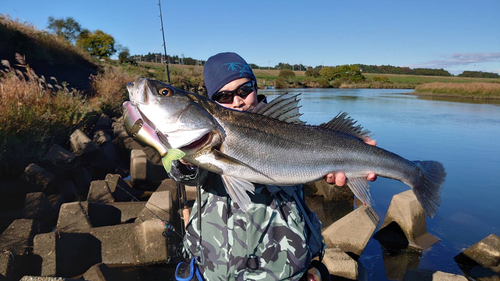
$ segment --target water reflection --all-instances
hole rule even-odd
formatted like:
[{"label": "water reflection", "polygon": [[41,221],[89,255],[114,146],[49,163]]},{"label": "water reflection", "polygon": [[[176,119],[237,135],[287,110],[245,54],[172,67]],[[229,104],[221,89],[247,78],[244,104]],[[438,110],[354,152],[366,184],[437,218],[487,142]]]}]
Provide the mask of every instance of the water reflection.
[{"label": "water reflection", "polygon": [[420,260],[422,253],[414,251],[393,251],[386,249],[382,246],[382,252],[384,263],[386,275],[387,279],[392,280],[402,280],[405,273],[408,269],[417,269],[419,265]]}]

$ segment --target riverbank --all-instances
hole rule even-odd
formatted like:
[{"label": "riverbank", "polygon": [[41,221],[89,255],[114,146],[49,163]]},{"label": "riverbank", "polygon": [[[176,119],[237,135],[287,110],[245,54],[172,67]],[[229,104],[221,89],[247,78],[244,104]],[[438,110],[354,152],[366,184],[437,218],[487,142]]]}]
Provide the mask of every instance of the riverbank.
[{"label": "riverbank", "polygon": [[481,83],[477,82],[469,83],[450,83],[434,82],[420,85],[416,87],[413,93],[417,95],[438,96],[466,98],[479,99],[500,99],[500,83]]}]

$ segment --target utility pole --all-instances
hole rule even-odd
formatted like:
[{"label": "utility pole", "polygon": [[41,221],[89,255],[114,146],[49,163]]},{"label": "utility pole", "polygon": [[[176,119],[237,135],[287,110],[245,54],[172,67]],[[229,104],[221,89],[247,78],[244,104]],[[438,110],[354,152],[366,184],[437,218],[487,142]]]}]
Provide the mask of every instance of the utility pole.
[{"label": "utility pole", "polygon": [[161,23],[161,28],[163,40],[164,54],[165,54],[166,62],[165,64],[166,66],[167,80],[170,85],[169,63],[169,60],[167,55],[165,39],[163,24],[162,15],[161,2],[162,1],[158,0],[159,11],[160,13],[159,15]]}]

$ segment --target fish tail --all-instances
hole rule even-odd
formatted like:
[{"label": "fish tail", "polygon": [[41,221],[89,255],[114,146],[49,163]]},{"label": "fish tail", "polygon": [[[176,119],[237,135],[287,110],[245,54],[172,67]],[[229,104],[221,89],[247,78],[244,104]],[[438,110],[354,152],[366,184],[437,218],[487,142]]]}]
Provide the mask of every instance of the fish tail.
[{"label": "fish tail", "polygon": [[417,184],[413,188],[414,193],[428,216],[432,218],[434,217],[440,204],[440,192],[445,180],[446,174],[444,167],[441,163],[434,161],[415,161],[413,162],[420,170],[418,178],[416,180]]},{"label": "fish tail", "polygon": [[172,164],[173,161],[176,160],[180,159],[185,156],[185,153],[179,149],[168,149],[167,155],[164,156],[161,160],[164,167],[167,172],[170,173]]}]

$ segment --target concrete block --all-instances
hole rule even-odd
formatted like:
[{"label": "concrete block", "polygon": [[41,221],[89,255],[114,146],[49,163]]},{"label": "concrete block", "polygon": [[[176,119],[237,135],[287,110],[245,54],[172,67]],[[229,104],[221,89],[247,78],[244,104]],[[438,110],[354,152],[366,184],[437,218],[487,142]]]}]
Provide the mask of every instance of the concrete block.
[{"label": "concrete block", "polygon": [[88,233],[58,233],[52,232],[50,233],[40,234],[35,237],[34,250],[34,254],[39,256],[41,261],[41,276],[56,276],[69,277],[81,275],[94,264],[101,262],[101,246],[100,241]]},{"label": "concrete block", "polygon": [[164,226],[161,221],[157,219],[152,219],[136,225],[135,230],[134,228],[137,255],[137,259],[139,264],[158,264],[163,263],[167,260],[168,256],[167,249],[167,240],[162,234],[164,230]]},{"label": "concrete block", "polygon": [[327,227],[348,214],[353,211],[354,207],[353,202],[353,197],[349,200],[345,201],[327,201],[323,196],[317,195],[312,196],[305,196],[305,201],[310,210],[316,213],[319,219],[322,223],[323,228]]},{"label": "concrete block", "polygon": [[0,236],[0,250],[8,250],[14,254],[21,255],[30,253],[33,245],[33,237],[40,232],[42,226],[41,222],[30,219],[17,219],[12,222],[7,228]]},{"label": "concrete block", "polygon": [[121,223],[127,223],[134,222],[136,219],[140,214],[144,208],[145,202],[113,202],[107,204],[117,209],[121,212]]},{"label": "concrete block", "polygon": [[124,147],[129,151],[135,150],[136,149],[141,150],[145,149],[143,148],[145,147],[131,137],[128,137],[123,140]]},{"label": "concrete block", "polygon": [[43,192],[35,192],[33,193],[28,193],[25,198],[25,203],[23,209],[23,217],[26,219],[45,220],[49,218],[51,211],[52,206],[46,196]]},{"label": "concrete block", "polygon": [[89,268],[84,274],[83,276],[84,280],[99,281],[113,280],[112,275],[109,269],[106,264],[102,263],[98,263]]},{"label": "concrete block", "polygon": [[100,241],[101,249],[101,262],[110,265],[121,265],[125,264],[134,265],[138,264],[137,255],[135,245],[135,236],[134,229],[137,224],[121,224],[123,225],[108,226],[93,228],[90,233],[97,239]]},{"label": "concrete block", "polygon": [[466,277],[459,275],[438,271],[423,269],[410,269],[404,274],[403,281],[465,281],[469,280]]},{"label": "concrete block", "polygon": [[66,165],[70,163],[75,159],[75,155],[61,146],[57,144],[54,144],[44,156],[43,159],[44,160],[48,161],[55,165]]},{"label": "concrete block", "polygon": [[130,172],[131,180],[133,183],[146,180],[147,174],[147,160],[146,155],[142,149],[134,149],[131,151],[130,166]]},{"label": "concrete block", "polygon": [[67,203],[62,205],[57,223],[56,229],[61,232],[87,232],[91,230],[91,228],[96,227],[106,226],[119,224],[121,221],[121,210],[109,205],[85,202],[75,202],[73,203]]},{"label": "concrete block", "polygon": [[462,271],[476,280],[500,280],[500,239],[496,234],[492,234],[468,248],[454,258],[457,263],[462,270]]},{"label": "concrete block", "polygon": [[107,131],[111,130],[112,122],[110,118],[106,115],[105,114],[101,114],[93,129],[95,131],[102,130]]},{"label": "concrete block", "polygon": [[123,180],[121,176],[117,174],[107,174],[105,180],[112,195],[116,201],[130,201],[135,199],[133,198],[140,198],[144,193],[144,191],[137,190],[132,188],[125,180]]},{"label": "concrete block", "polygon": [[463,251],[463,254],[479,264],[485,267],[492,267],[500,265],[500,237],[494,234],[491,234],[475,244]]},{"label": "concrete block", "polygon": [[81,279],[74,279],[59,277],[50,277],[32,276],[25,276],[21,278],[20,281],[74,281],[72,280],[77,281]]},{"label": "concrete block", "polygon": [[81,200],[86,200],[88,196],[89,189],[92,179],[91,175],[89,173],[85,168],[81,167],[74,169],[72,175],[72,179],[75,184],[80,201]]},{"label": "concrete block", "polygon": [[94,132],[93,141],[96,145],[100,146],[104,144],[104,143],[111,142],[111,138],[107,133],[102,130],[97,130],[99,131]]},{"label": "concrete block", "polygon": [[93,228],[90,233],[100,241],[101,249],[101,261],[108,265],[121,265],[125,264],[134,265],[160,264],[165,262],[167,258],[167,249],[166,238],[162,235],[164,228],[160,220],[150,220],[142,223],[126,224],[112,226]]},{"label": "concrete block", "polygon": [[149,182],[158,182],[158,183],[167,178],[168,178],[168,175],[161,161],[161,158],[157,151],[151,147],[147,146],[143,150],[146,155],[147,161],[147,173],[146,177]]},{"label": "concrete block", "polygon": [[155,219],[159,217],[165,221],[169,221],[172,217],[173,208],[172,207],[173,202],[170,190],[164,191],[157,191],[153,193],[146,204],[146,206],[141,212],[136,221],[140,222],[144,222],[151,219]]},{"label": "concrete block", "polygon": [[59,192],[61,195],[63,202],[72,202],[76,200],[77,200],[78,195],[78,191],[76,186],[75,185],[72,181],[64,181],[59,187]]},{"label": "concrete block", "polygon": [[81,131],[82,130],[76,129],[70,136],[70,142],[73,153],[77,156],[97,151],[99,149],[97,145],[85,134]]},{"label": "concrete block", "polygon": [[422,253],[421,251],[409,251],[405,250],[396,252],[383,249],[382,254],[387,279],[392,280],[401,280],[407,270],[412,269],[417,269],[419,265],[420,260]]},{"label": "concrete block", "polygon": [[[407,240],[407,247],[411,249],[420,250],[428,248],[440,240],[427,232],[426,227],[425,213],[412,190],[408,190],[399,194],[394,195],[383,223],[376,237],[379,242],[387,247],[394,247],[399,248],[404,247],[404,239],[402,245],[399,246],[395,244],[400,244],[397,233],[401,230]],[[396,223],[400,230],[396,228]]]},{"label": "concrete block", "polygon": [[327,183],[324,179],[319,180],[313,183],[309,184],[310,188],[316,191],[315,195],[320,195],[324,197],[326,201],[349,201],[354,199],[354,195],[350,189],[345,185],[341,187],[336,185]]},{"label": "concrete block", "polygon": [[358,263],[348,255],[339,248],[327,248],[324,256],[322,261],[328,269],[329,273],[334,276],[351,280],[358,280]]},{"label": "concrete block", "polygon": [[93,227],[90,220],[90,216],[88,214],[88,202],[73,202],[71,203],[67,203],[62,205],[60,210],[58,219],[56,227],[57,231],[64,232],[87,232]]},{"label": "concrete block", "polygon": [[363,251],[371,236],[379,223],[379,218],[371,207],[367,206],[362,206],[326,228],[322,233],[326,243],[329,248],[339,248],[347,253],[351,253],[359,257]]},{"label": "concrete block", "polygon": [[15,257],[13,253],[9,251],[0,251],[0,280],[3,280],[3,278],[10,279],[14,273],[13,274],[14,266],[14,259]]},{"label": "concrete block", "polygon": [[87,199],[88,202],[99,203],[105,203],[114,202],[115,200],[111,193],[111,191],[108,186],[107,182],[104,180],[99,180],[95,181],[92,181],[90,187]]},{"label": "concrete block", "polygon": [[41,167],[36,164],[32,163],[33,164],[28,165],[25,170],[21,176],[21,178],[32,186],[32,191],[43,191],[47,189],[51,185],[55,178],[53,174]]},{"label": "concrete block", "polygon": [[113,139],[117,139],[122,142],[125,138],[129,138],[130,137],[126,131],[123,121],[122,119],[120,122],[113,122],[111,126],[113,131]]}]

